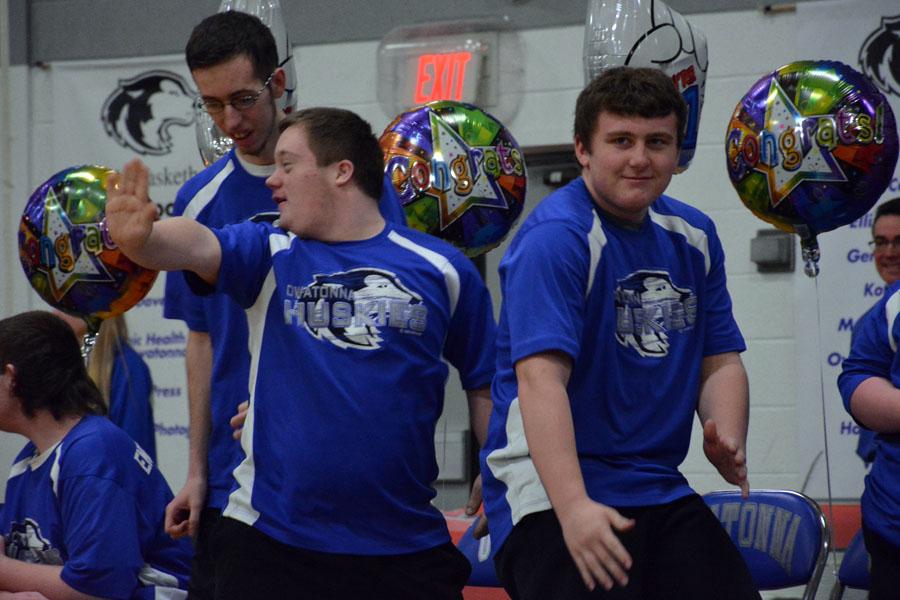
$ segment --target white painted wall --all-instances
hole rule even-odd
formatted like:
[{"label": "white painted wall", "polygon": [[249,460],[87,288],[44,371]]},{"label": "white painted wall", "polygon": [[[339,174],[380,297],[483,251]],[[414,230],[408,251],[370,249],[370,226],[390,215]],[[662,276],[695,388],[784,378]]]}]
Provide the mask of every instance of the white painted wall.
[{"label": "white painted wall", "polygon": [[[794,32],[797,25],[794,13],[767,16],[755,11],[691,15],[690,21],[708,37],[710,63],[697,152],[690,169],[674,179],[670,193],[707,211],[716,221],[726,250],[729,287],[735,303],[735,312],[750,347],[744,356],[751,380],[750,480],[754,487],[799,487],[803,480],[796,463],[793,292],[795,278],[803,276],[802,272],[785,275],[758,275],[749,259],[750,241],[757,229],[768,227],[743,207],[729,182],[725,167],[723,136],[733,107],[760,76],[798,58]],[[53,131],[67,124],[55,122],[49,110],[52,94],[65,92],[49,89],[41,69],[12,68],[11,132],[14,143],[12,187],[2,189],[4,207],[12,206],[13,219],[6,217],[0,229],[0,286],[12,291],[12,304],[0,306],[0,316],[7,316],[39,304],[19,268],[15,235],[18,218],[32,188],[59,166],[52,164]],[[567,27],[522,31],[525,67],[524,95],[518,115],[506,124],[523,147],[570,142],[574,101],[583,84],[581,67],[582,27]],[[301,105],[337,105],[354,110],[369,120],[379,132],[390,120],[376,102],[376,42],[297,47]],[[700,492],[723,487],[724,483],[706,462],[696,436],[690,455],[682,468]],[[463,395],[451,394],[440,430],[455,431],[468,428]],[[0,465],[8,464],[22,441],[0,433]],[[495,266],[500,254],[496,250],[488,259],[489,282],[498,303]],[[528,203],[536,203],[540,198],[529,196]]]}]

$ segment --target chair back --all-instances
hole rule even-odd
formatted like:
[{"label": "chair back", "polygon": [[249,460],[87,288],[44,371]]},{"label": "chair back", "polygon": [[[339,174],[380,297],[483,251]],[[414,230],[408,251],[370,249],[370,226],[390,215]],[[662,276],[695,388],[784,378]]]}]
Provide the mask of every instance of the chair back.
[{"label": "chair back", "polygon": [[831,600],[841,600],[845,588],[851,588],[865,590],[870,589],[870,559],[864,541],[861,528],[853,537],[844,554],[839,568],[837,580],[830,596]]},{"label": "chair back", "polygon": [[759,590],[768,590],[805,585],[804,600],[815,598],[827,557],[829,545],[828,527],[823,513],[818,504],[806,495],[791,490],[752,490],[748,498],[742,498],[739,490],[714,492],[704,495],[704,500],[719,520],[743,557]]}]

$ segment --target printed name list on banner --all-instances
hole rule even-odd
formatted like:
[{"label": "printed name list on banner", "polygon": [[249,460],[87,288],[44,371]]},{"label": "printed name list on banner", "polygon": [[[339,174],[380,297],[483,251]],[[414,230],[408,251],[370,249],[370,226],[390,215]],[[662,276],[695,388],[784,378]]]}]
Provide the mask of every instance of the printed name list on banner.
[{"label": "printed name list on banner", "polygon": [[[870,245],[874,208],[868,214],[849,225],[819,236],[821,272],[816,280],[800,275],[795,279],[798,429],[801,474],[807,478],[804,492],[818,499],[828,498],[823,431],[823,399],[832,495],[835,500],[857,501],[862,493],[865,467],[855,452],[860,429],[843,407],[836,381],[843,359],[849,351],[852,326],[884,293],[884,283],[877,274]],[[865,74],[888,100],[895,114],[900,114],[900,70],[897,65],[890,69],[888,59],[900,51],[900,7],[895,0],[842,0],[797,3],[798,55],[801,59],[840,61]],[[900,196],[900,173],[894,173],[891,184],[878,203]]]}]

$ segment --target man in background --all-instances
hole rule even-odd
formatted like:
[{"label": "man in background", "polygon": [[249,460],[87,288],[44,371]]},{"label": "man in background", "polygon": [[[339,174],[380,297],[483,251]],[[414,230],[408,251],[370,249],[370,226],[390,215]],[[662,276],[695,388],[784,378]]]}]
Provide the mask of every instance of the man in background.
[{"label": "man in background", "polygon": [[[873,248],[876,270],[888,288],[900,278],[900,197],[886,201],[877,207],[872,228],[872,240],[870,244]],[[875,459],[877,441],[875,432],[864,427],[860,427],[857,449],[857,454],[868,467]]]},{"label": "man in background", "polygon": [[[854,328],[849,356],[843,361],[838,383],[845,409],[862,428],[858,452],[863,459],[873,464],[865,479],[865,487],[861,500],[862,528],[865,545],[870,557],[870,579],[869,598],[876,600],[895,598],[900,581],[900,451],[900,390],[896,387],[900,377],[897,362],[897,348],[900,341],[900,290],[896,284],[900,276],[900,203],[900,198],[885,202],[877,208],[872,232],[876,269],[888,285],[881,299],[859,319]],[[865,435],[875,437],[867,447]],[[875,434],[863,433],[871,429]]]},{"label": "man in background", "polygon": [[[284,93],[285,73],[278,67],[277,48],[270,30],[255,16],[231,10],[208,17],[195,27],[185,48],[186,61],[199,92],[201,105],[220,129],[234,140],[234,146],[227,154],[187,182],[178,192],[173,214],[187,216],[211,227],[240,222],[260,212],[276,210],[265,180],[274,170],[274,147],[278,136],[277,123],[284,117],[275,102]],[[189,535],[194,538],[194,552],[189,590],[191,598],[213,599],[213,565],[210,557],[209,536],[224,507],[232,483],[231,472],[242,457],[239,444],[232,439],[229,420],[241,402],[247,399],[249,362],[246,319],[242,308],[224,295],[196,296],[189,290],[181,272],[167,274],[163,316],[184,321],[189,330],[186,348],[187,387],[189,408],[189,461],[187,481],[166,509],[166,530],[174,537]]]}]

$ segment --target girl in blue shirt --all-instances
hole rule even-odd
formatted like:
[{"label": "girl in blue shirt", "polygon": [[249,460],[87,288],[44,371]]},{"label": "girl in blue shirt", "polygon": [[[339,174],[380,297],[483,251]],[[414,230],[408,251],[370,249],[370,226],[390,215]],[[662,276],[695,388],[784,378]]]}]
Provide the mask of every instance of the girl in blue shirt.
[{"label": "girl in blue shirt", "polygon": [[55,599],[98,597],[128,599],[185,598],[190,548],[187,541],[174,541],[163,532],[164,509],[173,495],[149,455],[125,433],[103,416],[106,411],[102,395],[87,374],[75,334],[63,320],[47,312],[35,311],[0,320],[0,430],[21,434],[30,440],[14,461],[7,484],[5,504],[0,514],[0,528],[3,534],[0,556],[0,590],[12,592],[34,591]]}]

